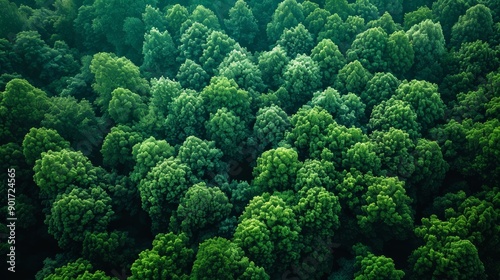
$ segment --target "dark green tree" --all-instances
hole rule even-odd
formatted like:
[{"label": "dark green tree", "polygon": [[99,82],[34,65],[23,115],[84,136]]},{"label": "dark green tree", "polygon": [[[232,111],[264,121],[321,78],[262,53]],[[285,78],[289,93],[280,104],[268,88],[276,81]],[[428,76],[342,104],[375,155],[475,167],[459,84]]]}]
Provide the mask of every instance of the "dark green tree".
[{"label": "dark green tree", "polygon": [[102,232],[106,231],[107,226],[113,217],[114,213],[111,207],[111,200],[108,194],[104,190],[99,187],[93,187],[89,189],[74,188],[71,192],[59,195],[51,206],[50,213],[46,216],[45,223],[48,227],[48,231],[58,242],[60,248],[80,248],[85,236],[85,232]]},{"label": "dark green tree", "polygon": [[354,280],[369,279],[384,279],[399,280],[404,278],[405,274],[402,270],[397,270],[394,263],[393,259],[387,257],[383,255],[378,256],[373,254],[366,246],[360,244],[354,245],[354,249],[356,256],[356,265],[355,263],[356,271],[354,275]]},{"label": "dark green tree", "polygon": [[299,25],[289,28],[285,28],[279,39],[276,44],[280,45],[284,48],[286,52],[289,57],[294,58],[298,55],[301,54],[309,55],[310,51],[314,46],[314,40],[309,32],[302,23],[297,24]]},{"label": "dark green tree", "polygon": [[227,217],[231,211],[232,206],[227,197],[218,187],[207,187],[205,183],[204,182],[193,185],[189,188],[181,200],[177,209],[172,216],[170,220],[170,228],[175,232],[184,232],[191,237],[196,236],[204,230],[213,226]]},{"label": "dark green tree", "polygon": [[282,47],[278,45],[269,51],[262,52],[258,58],[258,66],[262,74],[262,79],[270,89],[275,90],[279,88],[284,83],[283,74],[287,66],[290,59],[287,55],[286,51]]},{"label": "dark green tree", "polygon": [[141,68],[145,76],[156,77],[165,76],[172,77],[177,71],[177,64],[174,58],[178,56],[178,51],[170,34],[168,31],[161,32],[156,27],[152,27],[146,35],[145,33],[142,51],[144,58]]},{"label": "dark green tree", "polygon": [[234,49],[240,48],[236,41],[224,33],[220,31],[213,31],[208,34],[206,41],[203,44],[203,52],[200,58],[200,63],[205,71],[210,75],[214,73],[219,65],[228,54]]},{"label": "dark green tree", "polygon": [[204,25],[195,21],[194,23],[187,28],[182,34],[180,38],[179,52],[182,59],[190,59],[197,63],[200,63],[200,58],[203,53],[203,44],[205,44],[210,33],[210,29]]},{"label": "dark green tree", "polygon": [[412,139],[416,139],[420,134],[420,125],[417,121],[417,115],[414,110],[408,102],[396,99],[393,97],[386,101],[383,101],[374,107],[370,117],[368,127],[372,130],[387,131],[391,128],[400,129],[407,132]]},{"label": "dark green tree", "polygon": [[488,41],[493,34],[493,25],[494,23],[492,18],[491,11],[488,7],[482,4],[477,4],[466,11],[465,15],[461,16],[460,17],[451,30],[451,44],[457,47],[459,47],[461,43],[468,42],[473,42],[477,40]]},{"label": "dark green tree", "polygon": [[255,123],[253,127],[253,133],[259,147],[263,149],[267,147],[276,147],[280,141],[284,139],[285,133],[290,127],[290,121],[288,115],[279,107],[275,105],[272,106],[260,108],[256,115],[256,119]]},{"label": "dark green tree", "polygon": [[182,86],[184,88],[189,88],[198,91],[202,89],[207,85],[209,81],[209,77],[205,70],[197,63],[190,59],[186,59],[184,63],[180,67],[178,72],[176,78]]},{"label": "dark green tree", "polygon": [[142,207],[150,216],[152,223],[152,232],[157,233],[168,229],[168,223],[171,213],[175,210],[181,199],[189,188],[194,183],[192,173],[188,166],[182,163],[177,159],[171,157],[160,162],[148,172],[147,176],[139,183],[138,187],[142,203]]},{"label": "dark green tree", "polygon": [[364,68],[362,64],[356,60],[345,65],[338,73],[337,78],[333,86],[343,94],[346,94],[350,92],[359,95],[363,92],[367,84],[373,76],[368,70]]},{"label": "dark green tree", "polygon": [[22,147],[22,151],[27,163],[31,166],[34,166],[35,162],[42,157],[42,153],[50,151],[56,152],[65,149],[69,149],[70,143],[63,138],[55,130],[42,127],[40,128],[31,128],[29,132],[25,136],[23,140]]},{"label": "dark green tree", "polygon": [[89,231],[85,233],[82,245],[82,256],[86,259],[90,261],[97,267],[105,268],[106,266],[121,267],[129,266],[133,261],[135,250],[135,240],[129,237],[127,232],[120,231],[104,232],[92,232]]},{"label": "dark green tree", "polygon": [[143,137],[140,133],[125,125],[119,125],[112,128],[110,132],[105,137],[102,145],[101,152],[103,159],[103,165],[109,168],[117,171],[123,174],[130,172],[134,165],[132,150],[133,146],[143,141]]},{"label": "dark green tree", "polygon": [[304,16],[301,5],[295,0],[285,0],[279,4],[274,13],[271,20],[267,25],[267,34],[268,40],[272,43],[277,41],[285,29],[294,27],[304,20]]},{"label": "dark green tree", "polygon": [[308,14],[304,20],[304,24],[307,30],[310,32],[313,39],[316,39],[319,33],[324,27],[327,21],[327,19],[331,14],[330,12],[325,9],[319,8],[315,8],[312,12]]},{"label": "dark green tree", "polygon": [[373,107],[390,98],[395,94],[396,90],[399,86],[400,82],[392,73],[388,72],[389,73],[376,73],[367,84],[365,90],[360,94],[361,99],[366,106],[366,110],[365,111],[368,117],[371,113]]},{"label": "dark green tree", "polygon": [[386,70],[388,67],[385,55],[388,42],[388,37],[385,31],[381,28],[377,27],[378,28],[371,28],[357,35],[349,50],[347,51],[346,56],[349,61],[359,61],[369,72],[380,72]]},{"label": "dark green tree", "polygon": [[238,0],[234,5],[229,11],[229,18],[224,20],[225,24],[230,36],[238,42],[243,46],[247,47],[251,47],[258,32],[258,27],[257,22],[251,9],[244,0]]},{"label": "dark green tree", "polygon": [[149,171],[154,167],[160,162],[175,155],[175,148],[170,145],[167,141],[163,140],[158,140],[151,136],[143,141],[136,144],[132,148],[132,155],[135,163],[134,168],[129,177],[134,183],[138,183],[144,178],[145,178]]},{"label": "dark green tree", "polygon": [[323,87],[325,87],[333,85],[336,76],[338,72],[346,63],[345,58],[340,51],[338,47],[332,40],[328,39],[323,39],[312,49],[311,56],[312,59],[317,62],[321,72],[322,80]]},{"label": "dark green tree", "polygon": [[[460,0],[456,1],[450,0],[439,0],[433,2],[432,6],[432,10],[428,10],[432,13],[432,18],[429,17],[428,19],[432,19],[441,24],[445,38],[450,41],[452,28],[454,24],[458,21],[459,17],[465,13],[467,9],[468,2],[472,2],[467,0]],[[413,25],[419,22],[413,22],[412,26]],[[418,16],[422,19],[423,17],[422,15]],[[421,11],[427,13],[427,10]]]},{"label": "dark green tree", "polygon": [[209,119],[205,125],[208,138],[214,141],[217,147],[221,149],[227,159],[239,159],[242,155],[242,144],[249,134],[249,130],[245,122],[237,115],[224,107],[215,111],[215,114],[211,114]]},{"label": "dark green tree", "polygon": [[404,77],[406,73],[410,70],[414,63],[415,53],[408,37],[403,31],[398,31],[390,35],[387,44],[386,52],[387,66],[389,71],[398,77]]}]

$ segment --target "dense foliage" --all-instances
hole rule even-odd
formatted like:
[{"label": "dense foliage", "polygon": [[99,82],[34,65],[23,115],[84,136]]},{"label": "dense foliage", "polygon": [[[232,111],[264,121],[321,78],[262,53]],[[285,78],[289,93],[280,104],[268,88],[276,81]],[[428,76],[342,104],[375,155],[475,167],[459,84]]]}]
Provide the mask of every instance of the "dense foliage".
[{"label": "dense foliage", "polygon": [[[495,0],[198,0],[176,1],[138,0],[98,0],[0,1],[0,146],[2,186],[0,236],[9,237],[7,210],[16,209],[16,244],[1,240],[0,252],[5,256],[16,247],[16,279],[316,279],[500,279],[500,2]],[[6,193],[12,185],[15,189],[15,208]],[[15,168],[15,185],[8,180]]]}]

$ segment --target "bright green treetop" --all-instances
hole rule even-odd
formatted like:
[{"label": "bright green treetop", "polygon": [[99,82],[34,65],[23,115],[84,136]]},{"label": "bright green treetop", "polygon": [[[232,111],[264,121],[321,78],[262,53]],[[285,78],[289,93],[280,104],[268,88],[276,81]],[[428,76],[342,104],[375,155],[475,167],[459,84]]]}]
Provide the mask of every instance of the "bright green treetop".
[{"label": "bright green treetop", "polygon": [[55,130],[42,127],[40,128],[36,128],[32,127],[25,137],[22,144],[23,152],[25,158],[27,163],[32,166],[35,164],[36,160],[41,159],[42,153],[47,152],[50,150],[56,152],[65,149],[69,149],[70,145],[68,141],[61,137]]},{"label": "bright green treetop", "polygon": [[[239,219],[241,224],[245,219],[255,219],[265,224],[269,234],[269,239],[273,245],[273,249],[272,254],[275,259],[274,263],[270,266],[263,266],[269,274],[278,273],[283,273],[289,265],[293,264],[298,261],[300,249],[299,240],[300,227],[298,226],[295,215],[291,207],[284,202],[282,198],[266,193],[261,196],[257,196],[252,199]],[[253,246],[243,249],[248,252]]]},{"label": "bright green treetop", "polygon": [[241,151],[243,141],[248,138],[249,132],[245,121],[231,111],[230,111],[224,107],[219,109],[213,114],[210,115],[210,119],[205,124],[206,129],[209,139],[215,141],[217,147],[223,151],[224,155],[228,158],[238,158],[242,156]]},{"label": "bright green treetop", "polygon": [[359,95],[363,92],[367,84],[373,76],[358,60],[354,60],[343,67],[338,73],[337,78],[335,82],[334,87],[338,90],[343,94],[346,94],[350,92]]},{"label": "bright green treetop", "polygon": [[221,160],[223,154],[221,150],[217,148],[214,141],[203,140],[194,136],[189,136],[179,148],[178,159],[183,163],[189,166],[195,176],[201,180],[207,178],[211,179],[219,172],[223,166],[220,160]]},{"label": "bright green treetop", "polygon": [[254,262],[248,259],[245,255],[244,251],[234,243],[222,237],[213,237],[215,238],[208,239],[201,243],[193,266],[191,277],[194,279],[206,280],[213,279],[229,280],[238,279],[263,279],[265,280],[270,279],[266,272],[263,268],[256,266]]},{"label": "bright green treetop", "polygon": [[381,280],[385,279],[390,280],[398,280],[403,279],[405,273],[401,270],[397,270],[394,263],[393,259],[387,257],[383,255],[378,256],[369,251],[367,247],[360,244],[356,244],[354,248],[356,255],[356,262],[355,266],[357,269],[354,275],[355,280],[371,279],[376,280]]},{"label": "bright green treetop", "polygon": [[91,72],[95,75],[95,81],[92,85],[93,88],[98,94],[96,102],[102,112],[107,112],[112,95],[111,96],[112,91],[119,87],[131,90],[131,91],[141,95],[145,94],[149,90],[149,86],[146,80],[141,77],[139,68],[128,59],[124,57],[118,57],[114,54],[110,53],[96,53],[93,57],[90,67]]},{"label": "bright green treetop", "polygon": [[271,89],[275,90],[279,88],[284,82],[283,77],[283,73],[290,59],[287,55],[286,51],[281,46],[277,45],[272,50],[261,53],[258,59],[258,66],[262,73],[262,79]]},{"label": "bright green treetop", "polygon": [[130,279],[136,279],[134,280],[145,279],[158,280],[163,279],[184,280],[188,280],[191,266],[194,259],[194,250],[188,247],[189,243],[188,237],[183,233],[178,234],[168,233],[160,233],[154,238],[152,249],[146,249],[139,254],[138,258],[132,265],[131,269],[132,275]]},{"label": "bright green treetop", "polygon": [[134,169],[130,175],[130,179],[137,183],[146,176],[149,171],[159,162],[170,157],[175,155],[175,149],[167,141],[163,140],[158,140],[153,137],[149,137],[143,141],[136,144],[132,147],[132,152],[133,158],[135,162]]},{"label": "bright green treetop", "polygon": [[103,159],[103,165],[115,170],[127,173],[131,170],[134,165],[132,150],[133,146],[143,141],[143,137],[140,133],[125,125],[119,125],[111,128],[111,130],[106,136],[102,145],[101,152]]},{"label": "bright green treetop", "polygon": [[323,88],[324,87],[333,85],[336,76],[338,72],[345,64],[345,58],[340,51],[338,47],[332,40],[328,39],[323,39],[312,49],[311,56],[312,59],[317,62],[321,72]]},{"label": "bright green treetop", "polygon": [[204,124],[206,121],[206,111],[202,97],[197,92],[190,90],[185,90],[177,97],[173,101],[169,106],[169,110],[170,114],[166,117],[165,124],[168,141],[176,144],[181,143],[189,136],[204,137]]},{"label": "bright green treetop", "polygon": [[298,158],[298,154],[295,150],[281,147],[269,150],[263,153],[257,160],[257,166],[253,169],[254,180],[252,184],[258,188],[263,192],[267,191],[271,192],[276,190],[279,191],[283,191],[293,189],[295,183],[295,179],[297,171],[300,167],[301,163]]},{"label": "bright green treetop", "polygon": [[388,131],[391,128],[400,129],[408,133],[412,139],[416,139],[420,134],[420,125],[417,121],[417,115],[412,107],[408,102],[397,99],[393,97],[386,101],[383,101],[374,107],[370,117],[368,127],[372,130]]},{"label": "bright green treetop", "polygon": [[139,121],[146,113],[147,107],[144,103],[139,95],[130,91],[130,90],[119,87],[117,88],[111,93],[112,97],[109,104],[108,111],[109,116],[118,124],[126,124],[130,125],[134,123]]}]

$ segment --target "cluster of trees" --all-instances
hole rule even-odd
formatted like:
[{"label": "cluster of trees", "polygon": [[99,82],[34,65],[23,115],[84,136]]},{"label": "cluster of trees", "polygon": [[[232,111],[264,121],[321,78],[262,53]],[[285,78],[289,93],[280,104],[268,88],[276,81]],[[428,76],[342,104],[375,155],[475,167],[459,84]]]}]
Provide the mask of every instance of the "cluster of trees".
[{"label": "cluster of trees", "polygon": [[[167,1],[145,0],[56,0],[14,1],[0,0],[0,151],[2,169],[16,168],[17,273],[36,279],[116,279],[124,274],[134,279],[496,279],[500,277],[500,18],[500,2],[493,0],[351,0],[275,0]],[[5,257],[10,246],[2,240],[0,251]],[[1,208],[7,210],[7,196],[1,196]],[[6,223],[0,223],[0,232],[7,233]],[[7,172],[0,174],[2,182],[7,182]]]}]

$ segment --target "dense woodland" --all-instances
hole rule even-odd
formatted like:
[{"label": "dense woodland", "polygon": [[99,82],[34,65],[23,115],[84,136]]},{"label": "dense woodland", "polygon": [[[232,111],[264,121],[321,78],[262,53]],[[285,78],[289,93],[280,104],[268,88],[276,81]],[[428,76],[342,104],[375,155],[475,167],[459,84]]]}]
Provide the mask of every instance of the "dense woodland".
[{"label": "dense woodland", "polygon": [[500,279],[500,0],[321,0],[311,1],[289,0],[162,1],[152,0],[54,0],[0,1],[0,131],[2,235],[1,255],[9,254],[7,219],[7,169],[15,169],[16,208],[16,275],[9,279],[339,279]]}]

